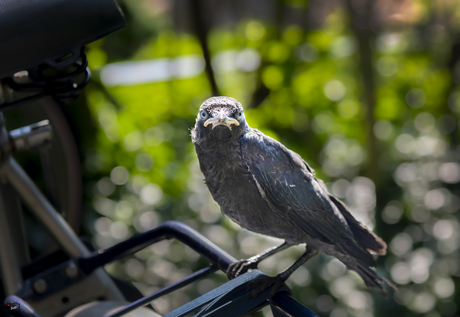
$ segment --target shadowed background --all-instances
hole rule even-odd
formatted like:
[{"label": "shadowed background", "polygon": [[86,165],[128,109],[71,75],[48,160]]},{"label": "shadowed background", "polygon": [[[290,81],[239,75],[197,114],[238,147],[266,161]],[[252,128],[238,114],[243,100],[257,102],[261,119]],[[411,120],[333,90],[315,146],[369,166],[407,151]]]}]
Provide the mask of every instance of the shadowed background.
[{"label": "shadowed background", "polygon": [[[83,234],[89,237],[97,248],[106,248],[168,220],[184,221],[237,258],[246,258],[277,244],[277,240],[243,230],[222,215],[203,182],[189,130],[194,124],[199,105],[210,96],[219,94],[233,97],[242,102],[248,123],[300,154],[326,183],[331,193],[345,201],[357,219],[369,226],[389,244],[388,255],[378,258],[378,272],[395,282],[400,289],[386,301],[375,291],[368,290],[354,272],[347,271],[339,261],[322,255],[313,259],[294,273],[288,281],[295,298],[323,316],[459,316],[460,263],[459,259],[460,157],[459,136],[460,90],[460,3],[455,1],[387,1],[353,0],[341,1],[299,0],[283,1],[119,0],[128,24],[124,30],[92,44],[86,49],[93,79],[75,104],[68,106],[80,147],[85,190]],[[146,295],[207,265],[193,251],[176,242],[161,242],[138,253],[133,257],[108,265],[106,270],[121,278],[131,280]],[[214,275],[152,303],[160,312],[165,313],[227,281],[223,273]],[[260,270],[273,276],[291,265],[303,252],[303,247],[294,247],[261,263]],[[36,250],[44,249],[47,239],[38,226],[31,236]],[[271,316],[269,309],[253,316]]]}]

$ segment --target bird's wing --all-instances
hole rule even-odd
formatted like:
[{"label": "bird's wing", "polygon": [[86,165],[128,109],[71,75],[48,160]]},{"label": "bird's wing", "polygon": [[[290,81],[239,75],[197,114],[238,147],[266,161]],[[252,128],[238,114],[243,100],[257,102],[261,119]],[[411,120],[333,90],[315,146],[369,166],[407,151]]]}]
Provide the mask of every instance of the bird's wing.
[{"label": "bird's wing", "polygon": [[282,217],[311,237],[330,244],[343,244],[353,240],[353,236],[344,218],[331,202],[327,194],[315,178],[307,163],[296,153],[289,150],[280,143],[253,128],[245,134],[241,143],[243,158],[258,186],[259,191],[275,212],[279,213]]},{"label": "bird's wing", "polygon": [[329,194],[329,198],[335,205],[339,210],[346,221],[356,241],[358,241],[360,245],[370,252],[376,254],[385,255],[387,246],[385,242],[368,228],[360,222],[354,218],[348,208],[344,203],[334,196]]},{"label": "bird's wing", "polygon": [[[332,203],[336,206],[346,221],[349,227],[352,232],[355,239],[359,244],[367,250],[372,253],[381,255],[385,255],[387,246],[385,242],[368,228],[360,222],[354,218],[347,206],[338,198],[328,193],[329,198]],[[328,192],[327,188],[323,181],[319,179],[316,179],[326,194]]]}]

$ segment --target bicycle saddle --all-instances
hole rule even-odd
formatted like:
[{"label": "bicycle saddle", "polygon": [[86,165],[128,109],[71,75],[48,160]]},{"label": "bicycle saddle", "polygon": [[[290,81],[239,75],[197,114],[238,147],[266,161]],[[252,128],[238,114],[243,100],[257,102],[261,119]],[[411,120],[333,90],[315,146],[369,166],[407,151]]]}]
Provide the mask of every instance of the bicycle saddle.
[{"label": "bicycle saddle", "polygon": [[19,71],[28,69],[42,63],[57,66],[68,57],[79,53],[81,47],[121,28],[125,25],[122,13],[115,0],[34,0],[0,0],[0,79],[10,76]]}]

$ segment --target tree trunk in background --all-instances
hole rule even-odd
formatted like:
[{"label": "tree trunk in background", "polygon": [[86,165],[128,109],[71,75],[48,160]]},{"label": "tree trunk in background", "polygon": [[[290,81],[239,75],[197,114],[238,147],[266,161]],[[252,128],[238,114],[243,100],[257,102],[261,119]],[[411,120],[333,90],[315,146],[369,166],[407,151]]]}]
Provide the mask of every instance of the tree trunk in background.
[{"label": "tree trunk in background", "polygon": [[346,0],[346,4],[351,20],[350,26],[358,41],[360,61],[360,74],[363,90],[361,99],[365,109],[365,115],[367,135],[366,141],[367,155],[367,162],[365,171],[365,175],[371,179],[377,186],[378,182],[379,172],[378,168],[379,152],[377,146],[377,141],[373,132],[373,128],[375,123],[374,111],[375,103],[375,82],[373,66],[373,53],[371,47],[371,41],[375,38],[371,29],[371,25],[373,20],[373,1],[369,0],[363,1]]},{"label": "tree trunk in background", "polygon": [[204,14],[204,8],[202,0],[191,0],[191,13],[193,16],[192,20],[193,22],[196,34],[200,42],[203,53],[203,56],[205,60],[205,68],[210,84],[212,91],[213,96],[219,96],[220,94],[212,67],[211,62],[211,58],[207,41],[207,37],[209,32],[209,21],[206,20],[207,14]]}]

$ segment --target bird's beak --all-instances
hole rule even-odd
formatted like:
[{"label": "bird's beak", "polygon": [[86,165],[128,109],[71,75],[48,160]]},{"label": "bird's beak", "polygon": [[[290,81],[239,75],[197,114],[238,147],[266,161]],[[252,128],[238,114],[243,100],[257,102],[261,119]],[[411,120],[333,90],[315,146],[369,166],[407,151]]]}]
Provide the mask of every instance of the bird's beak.
[{"label": "bird's beak", "polygon": [[232,126],[231,125],[239,126],[240,125],[238,121],[236,119],[228,117],[224,111],[220,111],[217,116],[209,119],[205,121],[204,126],[206,127],[211,124],[213,130],[216,126],[221,125],[227,126],[230,130],[232,130]]}]

